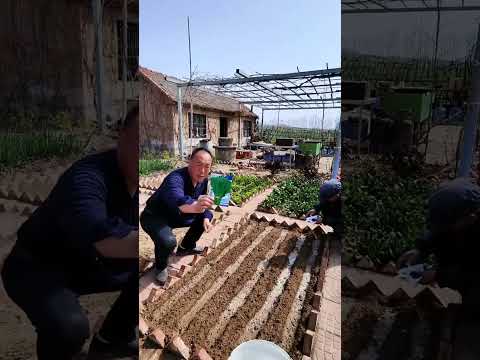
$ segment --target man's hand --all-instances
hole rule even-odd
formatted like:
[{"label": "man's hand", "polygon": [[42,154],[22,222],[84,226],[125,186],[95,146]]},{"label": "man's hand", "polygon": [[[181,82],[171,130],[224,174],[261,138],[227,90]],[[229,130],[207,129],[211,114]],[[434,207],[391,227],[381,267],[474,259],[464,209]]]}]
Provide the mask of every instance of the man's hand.
[{"label": "man's hand", "polygon": [[308,217],[312,216],[316,214],[316,210],[314,209],[312,209],[308,211],[305,216]]},{"label": "man's hand", "polygon": [[397,268],[400,269],[404,267],[414,265],[418,263],[421,259],[421,255],[419,250],[417,249],[413,249],[408,251],[401,255],[397,261]]},{"label": "man's hand", "polygon": [[214,203],[213,199],[210,196],[206,195],[201,195],[198,199],[197,201],[199,204],[203,209],[203,210],[207,209],[213,205]]},{"label": "man's hand", "polygon": [[103,256],[109,258],[124,258],[131,259],[138,258],[139,254],[138,230],[134,230],[136,231],[131,231],[128,235],[123,238],[119,238],[111,237],[98,241],[94,245],[97,251]]},{"label": "man's hand", "polygon": [[202,195],[198,198],[199,199],[190,205],[183,205],[178,208],[184,213],[203,213],[205,209],[206,209],[210,208],[213,204],[213,199],[207,195]]},{"label": "man's hand", "polygon": [[205,218],[203,222],[204,230],[208,233],[213,227],[213,226],[208,218]]},{"label": "man's hand", "polygon": [[436,279],[436,271],[434,270],[428,270],[423,273],[422,277],[419,282],[421,283],[419,284],[427,285],[433,283]]}]

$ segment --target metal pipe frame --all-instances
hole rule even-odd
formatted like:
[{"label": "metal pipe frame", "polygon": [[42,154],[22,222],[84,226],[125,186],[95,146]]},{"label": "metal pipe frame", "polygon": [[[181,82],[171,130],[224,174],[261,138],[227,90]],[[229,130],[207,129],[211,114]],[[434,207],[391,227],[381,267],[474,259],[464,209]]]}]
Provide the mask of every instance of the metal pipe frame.
[{"label": "metal pipe frame", "polygon": [[[298,94],[299,96],[314,95],[321,95],[330,94],[332,93],[331,91],[328,91],[324,92],[311,92],[302,94]],[[235,95],[234,98],[237,99],[245,98],[254,99],[262,99],[265,97],[259,96],[249,96],[239,95]],[[285,93],[281,95],[288,96],[292,96],[292,94]],[[341,92],[341,90],[337,89],[339,90],[334,90],[333,89],[333,93]],[[240,102],[242,101],[240,100],[239,100]]]},{"label": "metal pipe frame", "polygon": [[[327,107],[323,106],[308,106],[306,107],[302,107],[300,110],[308,110],[312,110],[319,109],[317,110],[328,109],[341,109],[341,106],[331,106]],[[281,108],[275,107],[277,108],[262,108],[262,110],[267,111],[290,110],[299,110],[299,108],[289,107],[279,107]]]},{"label": "metal pipe frame", "polygon": [[[430,6],[423,0],[391,0],[387,1],[371,0],[355,0],[357,1],[342,0],[342,6],[348,7],[341,10],[342,14],[389,13],[427,12],[434,12],[438,11],[437,6]],[[463,1],[459,1],[457,6],[448,5],[440,6],[439,10],[443,12],[446,11],[450,12],[457,11],[480,11],[480,5],[465,5]],[[391,7],[397,4],[401,5],[398,7]],[[415,7],[411,5],[415,3]]]},{"label": "metal pipe frame", "polygon": [[[293,104],[293,106],[296,106],[293,101],[289,101],[288,99],[283,96],[278,94],[274,91],[268,87],[259,83],[255,82],[250,86],[257,87],[259,87],[272,94],[275,96],[279,99],[286,101],[289,103]],[[249,77],[240,72],[239,68],[238,70],[237,68],[236,72],[240,77],[241,75],[243,79],[248,79]],[[272,81],[278,82],[278,80],[276,79],[272,79]],[[248,102],[243,102],[246,103]],[[255,103],[250,103],[253,104]]]},{"label": "metal pipe frame", "polygon": [[[300,104],[304,103],[306,104],[320,102],[324,103],[325,102],[330,102],[341,101],[341,97],[336,97],[338,98],[326,99],[313,99],[309,100],[305,99],[292,99],[285,103],[300,103]],[[271,104],[273,103],[278,104],[282,104],[283,102],[276,101],[262,100],[260,101],[243,101],[244,104],[254,105],[265,104]]]},{"label": "metal pipe frame", "polygon": [[321,75],[326,76],[341,76],[341,68],[335,68],[333,69],[329,69],[309,71],[292,73],[280,74],[276,74],[256,76],[252,76],[245,78],[232,78],[213,80],[198,80],[190,82],[186,82],[178,85],[182,87],[191,86],[221,85],[234,84],[252,83],[256,83],[265,82],[276,80],[294,79],[305,78],[311,76]]},{"label": "metal pipe frame", "polygon": [[[319,84],[313,85],[313,84],[311,85],[305,85],[301,86],[303,88],[315,88],[326,87],[330,87],[330,85],[328,84]],[[299,86],[294,86],[296,87],[278,87],[272,89],[286,90],[301,87]],[[337,83],[332,83],[332,86],[341,86],[341,83],[339,82]]]},{"label": "metal pipe frame", "polygon": [[[236,77],[232,78],[175,82],[177,88],[189,88],[193,91],[202,87],[206,90],[217,94],[229,97],[243,104],[255,106],[264,110],[289,110],[336,109],[341,108],[341,97],[334,97],[334,93],[341,94],[341,85],[340,76],[342,71],[338,68],[329,69],[327,64],[327,69],[283,74],[257,74],[249,76],[237,69]],[[183,94],[185,90],[180,93],[180,98]]]}]

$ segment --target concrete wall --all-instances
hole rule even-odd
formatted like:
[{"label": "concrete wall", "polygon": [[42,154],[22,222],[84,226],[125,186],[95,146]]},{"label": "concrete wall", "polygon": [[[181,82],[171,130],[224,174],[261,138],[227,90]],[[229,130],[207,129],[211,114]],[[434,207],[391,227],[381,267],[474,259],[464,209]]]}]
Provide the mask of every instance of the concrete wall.
[{"label": "concrete wall", "polygon": [[174,154],[178,153],[177,145],[174,139],[175,135],[178,131],[178,127],[174,121],[174,113],[176,104],[169,98],[157,87],[153,85],[142,77],[140,81],[141,82],[140,99],[140,145],[141,149],[155,152],[168,151]]}]

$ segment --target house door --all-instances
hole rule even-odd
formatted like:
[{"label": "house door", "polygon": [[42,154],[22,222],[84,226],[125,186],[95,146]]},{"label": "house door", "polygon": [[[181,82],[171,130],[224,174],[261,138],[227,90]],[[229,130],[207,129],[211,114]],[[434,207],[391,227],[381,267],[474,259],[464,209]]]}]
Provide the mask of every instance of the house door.
[{"label": "house door", "polygon": [[223,117],[220,117],[220,137],[228,137],[228,119]]}]

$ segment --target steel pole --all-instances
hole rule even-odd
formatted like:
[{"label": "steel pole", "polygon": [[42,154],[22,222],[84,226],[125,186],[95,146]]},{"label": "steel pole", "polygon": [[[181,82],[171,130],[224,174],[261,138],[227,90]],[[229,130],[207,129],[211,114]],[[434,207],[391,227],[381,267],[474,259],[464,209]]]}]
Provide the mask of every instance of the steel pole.
[{"label": "steel pole", "polygon": [[122,62],[123,66],[122,70],[123,74],[122,73],[123,87],[122,91],[123,101],[123,110],[122,108],[123,115],[123,119],[125,119],[127,112],[127,96],[126,92],[127,80],[127,43],[128,39],[127,34],[127,28],[128,24],[127,23],[128,19],[127,4],[127,0],[124,0],[123,3],[123,60]]},{"label": "steel pole", "polygon": [[337,126],[337,128],[336,145],[335,150],[333,162],[332,173],[332,179],[337,179],[340,167],[341,153],[341,132],[340,119]]},{"label": "steel pole", "polygon": [[100,127],[101,132],[104,132],[105,128],[103,117],[103,31],[102,20],[103,0],[92,0],[92,7],[94,18],[95,29],[96,47],[96,73],[95,82],[96,86],[97,116],[97,121]]},{"label": "steel pole", "polygon": [[183,132],[184,132],[183,125],[183,121],[182,100],[182,94],[181,87],[177,85],[177,107],[179,126],[179,147],[180,157],[183,161],[184,157],[184,136]]},{"label": "steel pole", "polygon": [[480,24],[479,26],[475,53],[472,65],[472,69],[471,92],[468,104],[464,127],[464,132],[463,143],[459,168],[457,176],[462,177],[468,176],[472,166],[475,143],[477,133],[479,113],[480,113]]},{"label": "steel pole", "polygon": [[262,108],[261,126],[261,135],[263,141],[264,127],[264,109]]}]

